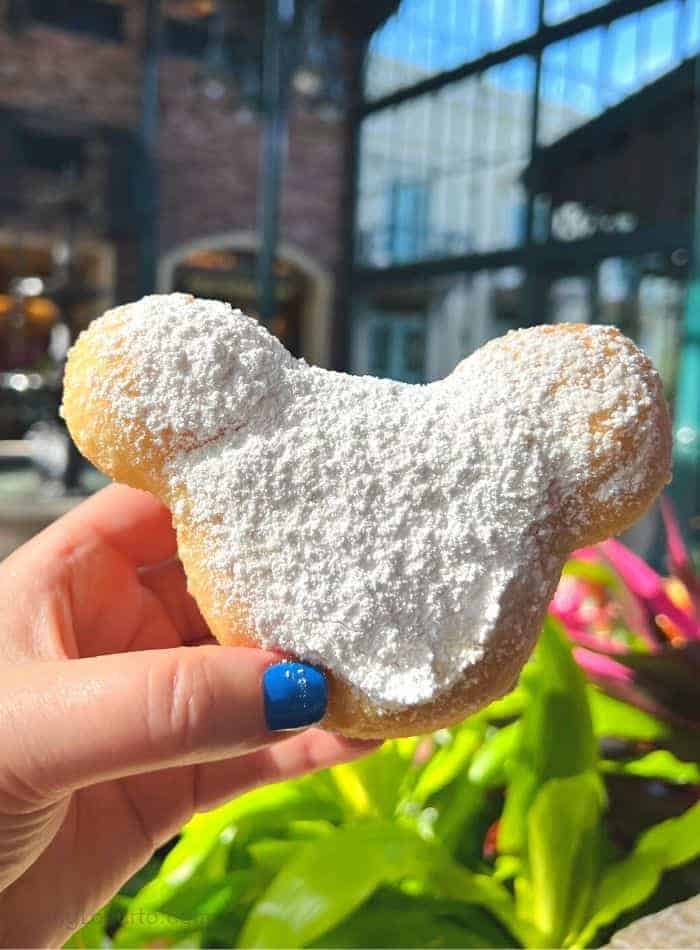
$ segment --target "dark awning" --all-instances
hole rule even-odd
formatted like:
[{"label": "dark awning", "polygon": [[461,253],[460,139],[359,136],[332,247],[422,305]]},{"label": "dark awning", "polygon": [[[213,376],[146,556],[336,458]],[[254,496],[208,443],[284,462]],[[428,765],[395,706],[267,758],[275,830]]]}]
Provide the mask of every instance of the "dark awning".
[{"label": "dark awning", "polygon": [[569,202],[611,213],[626,212],[634,214],[640,223],[687,219],[694,206],[697,124],[694,88],[695,60],[686,62],[550,145],[541,148],[523,174],[523,180],[529,191],[550,196],[553,208]]}]

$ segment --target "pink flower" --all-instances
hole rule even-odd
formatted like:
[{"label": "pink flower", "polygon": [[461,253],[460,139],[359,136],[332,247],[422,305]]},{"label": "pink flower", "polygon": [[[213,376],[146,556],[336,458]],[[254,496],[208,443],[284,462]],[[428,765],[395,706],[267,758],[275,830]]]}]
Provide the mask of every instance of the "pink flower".
[{"label": "pink flower", "polygon": [[575,658],[584,671],[597,680],[612,681],[619,684],[633,683],[633,672],[623,665],[605,656],[582,647],[575,647],[573,653]]},{"label": "pink flower", "polygon": [[686,639],[700,639],[700,625],[692,615],[678,608],[667,594],[664,584],[664,579],[640,558],[615,539],[610,539],[599,544],[600,549],[633,594],[637,596],[654,616],[662,615],[670,620]]},{"label": "pink flower", "polygon": [[670,577],[663,577],[615,538],[575,552],[564,573],[550,606],[550,612],[563,626],[572,642],[574,656],[581,667],[596,684],[610,693],[667,720],[692,728],[700,727],[700,686],[697,705],[693,698],[697,676],[700,633],[700,583],[683,540],[675,514],[669,500],[663,500],[662,509],[668,542],[668,562],[672,573]]}]

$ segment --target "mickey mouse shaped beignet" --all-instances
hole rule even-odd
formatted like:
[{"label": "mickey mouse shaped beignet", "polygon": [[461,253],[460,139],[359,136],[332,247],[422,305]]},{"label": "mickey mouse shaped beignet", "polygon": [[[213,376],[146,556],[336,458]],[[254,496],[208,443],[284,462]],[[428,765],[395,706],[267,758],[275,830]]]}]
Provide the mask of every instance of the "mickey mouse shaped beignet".
[{"label": "mickey mouse shaped beignet", "polygon": [[214,635],[224,644],[263,645],[322,668],[329,679],[329,705],[323,726],[352,736],[389,737],[414,734],[453,723],[508,690],[531,651],[565,559],[573,549],[625,529],[646,510],[669,477],[670,422],[658,375],[640,350],[612,326],[562,325],[517,330],[484,345],[442,381],[420,386],[324,371],[294,358],[262,326],[223,303],[173,294],[149,297],[106,313],[83,333],[72,350],[66,368],[63,413],[76,444],[93,463],[116,480],[153,492],[171,509],[189,587]]}]

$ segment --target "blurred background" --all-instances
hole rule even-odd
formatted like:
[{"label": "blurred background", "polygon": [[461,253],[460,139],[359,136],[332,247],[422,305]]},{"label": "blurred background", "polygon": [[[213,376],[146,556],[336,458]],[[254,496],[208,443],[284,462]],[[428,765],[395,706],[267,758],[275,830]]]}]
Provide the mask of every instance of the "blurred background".
[{"label": "blurred background", "polygon": [[[183,291],[228,300],[265,322],[292,352],[322,366],[420,383],[441,377],[484,341],[511,328],[545,322],[578,321],[616,324],[646,348],[662,375],[674,411],[675,457],[674,499],[691,541],[697,542],[700,480],[700,244],[695,239],[698,163],[700,0],[314,0],[0,0],[0,556],[101,482],[74,451],[57,416],[64,354],[78,331],[109,306],[152,292]],[[654,560],[658,534],[654,517],[639,528],[631,543]]]},{"label": "blurred background", "polygon": [[[698,132],[700,121],[700,0],[9,0],[0,0],[0,558],[105,481],[76,452],[58,415],[65,353],[81,329],[111,306],[154,292],[184,291],[229,301],[263,322],[296,355],[327,368],[422,383],[441,377],[486,340],[516,327],[566,321],[616,324],[645,348],[661,373],[674,418],[673,504],[649,516],[624,540],[581,551],[567,563],[534,659],[513,693],[451,730],[389,744],[363,761],[245,796],[195,820],[160,851],[67,946],[472,946],[585,946],[604,943],[616,927],[700,891],[700,732],[699,703],[700,583],[679,533],[700,562],[700,247]],[[672,576],[657,576],[633,551]]]}]

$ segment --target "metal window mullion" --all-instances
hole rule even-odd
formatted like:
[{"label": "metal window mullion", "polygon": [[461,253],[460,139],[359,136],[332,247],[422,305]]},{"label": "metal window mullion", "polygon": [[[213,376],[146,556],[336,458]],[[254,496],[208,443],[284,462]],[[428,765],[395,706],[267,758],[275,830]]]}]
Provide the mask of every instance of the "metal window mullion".
[{"label": "metal window mullion", "polygon": [[415,83],[373,100],[363,100],[360,106],[360,115],[365,116],[399,104],[412,98],[433,92],[453,82],[479,73],[508,60],[523,55],[533,56],[551,44],[587,31],[598,26],[605,26],[620,18],[658,4],[662,0],[611,0],[607,4],[557,24],[549,25],[543,23],[532,35]]},{"label": "metal window mullion", "polygon": [[144,28],[142,54],[141,104],[139,128],[139,135],[142,153],[139,175],[141,185],[140,268],[140,289],[142,296],[154,292],[159,248],[160,198],[158,153],[159,131],[159,71],[162,36],[162,29],[160,0],[147,0],[144,9]]},{"label": "metal window mullion", "polygon": [[351,338],[353,314],[356,301],[354,274],[357,267],[357,208],[359,195],[358,180],[360,161],[360,138],[361,124],[357,110],[364,79],[367,56],[367,43],[359,43],[348,50],[348,116],[344,146],[344,158],[346,190],[343,196],[343,201],[341,245],[343,249],[334,317],[331,322],[332,334],[331,367],[338,371],[348,371],[350,367]]},{"label": "metal window mullion", "polygon": [[[535,194],[532,185],[527,191],[524,244],[525,275],[523,298],[525,325],[532,324],[536,307],[537,279],[536,256],[530,252],[533,246]],[[530,128],[528,158],[529,164],[533,164],[537,154],[540,114],[540,100],[542,81],[542,69],[543,49],[539,48],[535,54],[535,68],[530,115]],[[538,33],[543,29],[545,0],[538,0],[537,23]]]},{"label": "metal window mullion", "polygon": [[[538,147],[538,139],[540,112],[540,99],[542,83],[542,68],[543,50],[540,49],[535,55],[535,70],[532,97],[532,106],[530,112],[530,127],[528,157],[529,165],[535,161]],[[531,189],[528,193],[526,216],[526,223],[525,246],[532,244],[534,195]],[[538,30],[543,25],[545,0],[538,0]]]},{"label": "metal window mullion", "polygon": [[280,220],[280,189],[287,139],[288,78],[285,68],[283,45],[289,17],[293,15],[293,3],[289,10],[282,6],[281,0],[266,0],[265,7],[262,90],[263,96],[263,115],[260,145],[257,221],[258,234],[257,285],[257,308],[261,322],[269,326],[277,311],[276,276],[275,270]]},{"label": "metal window mullion", "polygon": [[688,0],[680,0],[674,38],[674,61],[678,63],[682,62],[686,57],[685,38],[688,32],[689,8]]}]

